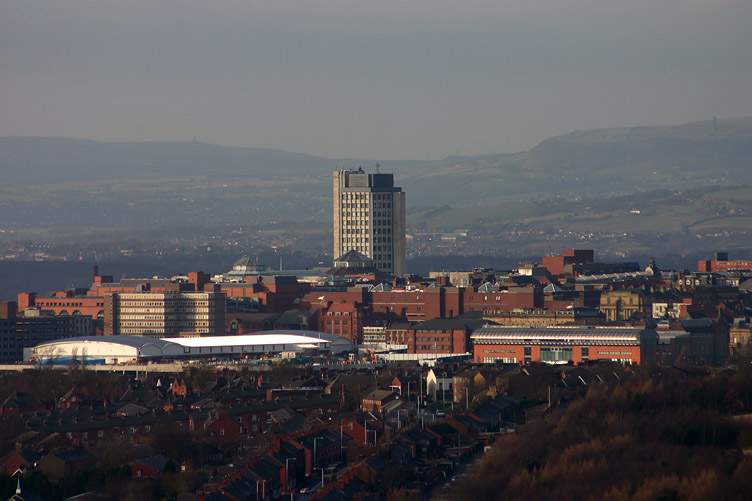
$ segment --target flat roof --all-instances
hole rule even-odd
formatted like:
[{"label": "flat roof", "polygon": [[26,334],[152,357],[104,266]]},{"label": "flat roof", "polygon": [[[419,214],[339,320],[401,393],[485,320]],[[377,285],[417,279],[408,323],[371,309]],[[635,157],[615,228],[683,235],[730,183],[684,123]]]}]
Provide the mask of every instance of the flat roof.
[{"label": "flat roof", "polygon": [[292,334],[287,332],[271,331],[265,331],[268,333],[262,334],[254,334],[234,336],[217,336],[195,337],[171,338],[162,338],[162,341],[192,348],[197,347],[251,346],[278,345],[330,343],[330,341],[316,335],[318,333],[311,331],[301,331],[304,335]]},{"label": "flat roof", "polygon": [[639,343],[640,334],[644,329],[637,327],[583,326],[557,326],[535,327],[501,326],[488,326],[476,330],[470,335],[474,342],[480,344],[517,344],[521,343],[528,344],[539,344],[585,342],[592,344],[607,344],[611,343],[622,344],[630,344]]}]

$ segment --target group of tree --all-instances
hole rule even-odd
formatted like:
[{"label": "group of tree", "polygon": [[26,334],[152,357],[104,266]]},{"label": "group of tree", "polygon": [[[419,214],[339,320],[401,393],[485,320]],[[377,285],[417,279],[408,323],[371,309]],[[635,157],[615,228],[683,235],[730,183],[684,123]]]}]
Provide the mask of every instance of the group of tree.
[{"label": "group of tree", "polygon": [[752,450],[752,366],[747,362],[734,369],[694,372],[671,369],[638,370],[634,378],[617,385],[592,385],[585,396],[559,408],[552,409],[544,418],[532,421],[515,433],[500,438],[483,458],[469,468],[468,473],[453,491],[453,497],[459,499],[608,499],[617,500],[677,499],[749,499],[752,495],[752,457],[746,454]]}]

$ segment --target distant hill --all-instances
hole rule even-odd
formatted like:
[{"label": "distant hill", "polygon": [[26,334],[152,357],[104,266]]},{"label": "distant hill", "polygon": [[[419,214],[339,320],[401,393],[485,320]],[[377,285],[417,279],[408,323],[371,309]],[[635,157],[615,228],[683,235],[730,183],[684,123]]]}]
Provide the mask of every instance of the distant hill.
[{"label": "distant hill", "polygon": [[660,188],[691,188],[710,185],[725,185],[752,182],[752,118],[700,122],[676,126],[606,129],[579,131],[546,139],[528,151],[515,154],[447,159],[429,169],[409,171],[403,184],[432,193],[440,193],[446,189],[455,199],[441,198],[431,205],[460,205],[483,206],[512,199],[539,199],[543,197],[587,197],[626,194],[637,191],[649,191]]},{"label": "distant hill", "polygon": [[202,143],[158,142],[126,143],[104,142],[77,139],[37,137],[1,137],[0,142],[0,170],[7,173],[5,182],[14,184],[76,182],[115,179],[150,178],[172,178],[206,176],[225,178],[257,176],[264,179],[304,175],[320,175],[329,171],[332,167],[331,160],[309,155],[268,149],[220,146]]},{"label": "distant hill", "polygon": [[[383,170],[396,171],[399,183],[408,191],[408,208],[413,211],[436,207],[464,208],[497,207],[511,202],[611,197],[664,189],[692,189],[700,187],[752,184],[752,117],[657,127],[637,127],[578,131],[546,139],[528,151],[518,153],[448,158],[438,161],[399,161],[381,162]],[[60,138],[0,137],[0,167],[4,185],[46,185],[44,197],[55,191],[55,184],[89,183],[128,184],[124,189],[134,201],[145,180],[150,189],[165,183],[154,203],[158,204],[163,193],[180,193],[186,187],[178,181],[205,177],[213,182],[227,182],[238,188],[236,196],[243,197],[243,191],[266,200],[285,200],[289,212],[328,213],[329,171],[340,166],[373,166],[377,160],[333,159],[298,153],[258,148],[231,147],[188,142],[119,143]],[[288,196],[292,186],[301,196]],[[81,193],[77,193],[77,202],[82,202]]]}]

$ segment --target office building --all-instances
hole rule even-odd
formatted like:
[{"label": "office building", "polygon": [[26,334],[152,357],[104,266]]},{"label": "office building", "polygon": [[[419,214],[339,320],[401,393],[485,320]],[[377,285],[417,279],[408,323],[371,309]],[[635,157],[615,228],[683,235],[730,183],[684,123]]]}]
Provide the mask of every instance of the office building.
[{"label": "office building", "polygon": [[55,316],[35,308],[24,310],[23,315],[8,315],[4,318],[0,316],[0,363],[14,363],[23,360],[24,349],[32,347],[45,342],[78,336],[89,336],[94,334],[95,329],[94,320],[87,316]]},{"label": "office building", "polygon": [[405,271],[405,193],[398,187],[394,187],[394,174],[368,173],[359,170],[341,170],[333,172],[333,232],[334,236],[333,255],[335,261],[350,251],[354,250],[371,259],[378,270],[395,275],[402,275]]},{"label": "office building", "polygon": [[129,335],[165,337],[224,335],[225,311],[225,297],[224,293],[204,292],[170,292],[168,293],[116,293],[105,296],[104,330],[105,335]]}]

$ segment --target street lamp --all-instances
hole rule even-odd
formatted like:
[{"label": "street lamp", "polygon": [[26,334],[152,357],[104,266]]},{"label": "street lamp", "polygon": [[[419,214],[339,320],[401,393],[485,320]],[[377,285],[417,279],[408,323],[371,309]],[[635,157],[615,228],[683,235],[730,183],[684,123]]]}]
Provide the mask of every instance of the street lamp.
[{"label": "street lamp", "polygon": [[343,424],[341,420],[340,423],[340,461],[343,461]]},{"label": "street lamp", "polygon": [[261,498],[259,498],[259,482],[257,479],[256,484],[256,498],[257,500],[261,499],[265,499],[265,484],[266,480],[262,478],[261,483]]},{"label": "street lamp", "polygon": [[287,487],[290,494],[290,498],[292,501],[293,497],[293,487],[291,484],[290,479],[290,475],[289,460],[296,461],[297,458],[286,458],[285,462],[286,466],[286,473]]}]

